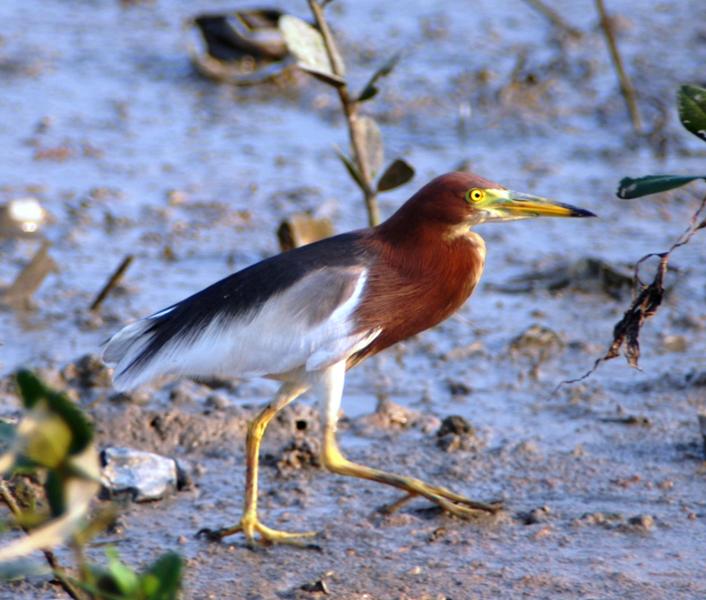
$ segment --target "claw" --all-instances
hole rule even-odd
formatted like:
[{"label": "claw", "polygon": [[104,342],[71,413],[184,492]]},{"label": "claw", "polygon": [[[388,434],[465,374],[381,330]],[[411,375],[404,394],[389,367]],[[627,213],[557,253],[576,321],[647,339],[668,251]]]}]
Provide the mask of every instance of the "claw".
[{"label": "claw", "polygon": [[[315,544],[309,544],[299,541],[300,538],[316,537],[320,533],[316,531],[298,532],[287,532],[270,528],[263,524],[257,519],[243,517],[238,525],[217,529],[203,528],[196,533],[196,538],[204,538],[210,541],[219,541],[223,538],[238,533],[243,533],[249,546],[254,546],[255,544],[270,545],[277,543],[283,543],[311,549],[321,549]],[[260,537],[255,537],[256,532]]]},{"label": "claw", "polygon": [[411,491],[393,503],[380,507],[379,511],[385,514],[390,514],[400,508],[409,501],[418,496],[422,496],[438,505],[442,510],[463,518],[477,517],[479,513],[486,513],[495,514],[502,509],[502,502],[496,501],[485,503],[469,499],[454,493],[447,489],[428,485],[421,482],[415,482],[420,491]]}]

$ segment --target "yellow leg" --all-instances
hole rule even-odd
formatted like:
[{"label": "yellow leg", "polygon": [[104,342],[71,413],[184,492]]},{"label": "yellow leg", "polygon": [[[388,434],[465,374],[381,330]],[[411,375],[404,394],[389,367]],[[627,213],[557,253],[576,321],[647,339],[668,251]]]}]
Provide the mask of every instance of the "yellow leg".
[{"label": "yellow leg", "polygon": [[[317,532],[292,533],[271,529],[260,522],[257,516],[257,508],[259,460],[259,451],[262,438],[269,423],[276,413],[309,388],[306,384],[282,384],[275,399],[249,424],[246,440],[246,482],[243,515],[237,525],[214,530],[203,529],[196,535],[202,535],[210,540],[219,540],[224,537],[242,532],[250,545],[257,541],[263,543],[295,543],[298,538],[315,536]],[[259,539],[255,537],[259,533]]]},{"label": "yellow leg", "polygon": [[477,516],[480,512],[495,513],[499,511],[501,507],[499,503],[485,503],[471,500],[442,487],[429,485],[418,479],[398,475],[367,467],[350,461],[343,456],[338,447],[335,437],[335,425],[330,424],[325,428],[322,453],[322,462],[327,469],[338,474],[366,479],[378,482],[398,488],[408,493],[396,502],[383,508],[383,512],[392,512],[409,500],[417,496],[422,496],[435,503],[447,512],[462,517],[470,517]]}]

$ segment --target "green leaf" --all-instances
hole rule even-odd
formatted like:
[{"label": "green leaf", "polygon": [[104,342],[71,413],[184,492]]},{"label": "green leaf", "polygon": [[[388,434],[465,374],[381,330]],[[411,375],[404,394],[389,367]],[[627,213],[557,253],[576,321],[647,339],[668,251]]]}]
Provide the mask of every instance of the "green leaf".
[{"label": "green leaf", "polygon": [[79,408],[64,394],[48,387],[34,374],[26,370],[20,370],[16,376],[17,382],[25,408],[32,409],[42,400],[46,401],[49,411],[59,417],[66,425],[72,434],[68,450],[70,454],[78,454],[89,445],[93,436],[93,429],[90,423]]},{"label": "green leaf", "polygon": [[127,566],[120,560],[118,552],[115,548],[109,548],[105,550],[108,558],[107,572],[106,573],[112,581],[115,587],[119,591],[121,595],[131,598],[137,597],[137,593],[139,582],[139,577],[131,568]]},{"label": "green leaf", "polygon": [[387,168],[380,178],[377,187],[378,192],[382,192],[394,189],[405,184],[414,177],[415,171],[411,165],[402,159],[395,159]]},{"label": "green leaf", "polygon": [[353,179],[361,189],[365,189],[365,185],[361,176],[357,168],[353,163],[351,159],[347,156],[339,149],[335,148],[336,153],[339,158],[346,168]]},{"label": "green leaf", "polygon": [[343,77],[344,73],[343,63],[338,56],[337,61],[340,67],[338,74],[334,69],[327,53],[323,38],[319,31],[303,20],[291,15],[283,15],[279,20],[279,28],[290,52],[296,57],[299,68],[309,73],[313,76],[331,85],[338,86],[345,85]]},{"label": "green leaf", "polygon": [[698,176],[664,175],[653,175],[637,178],[632,178],[626,177],[621,180],[617,192],[618,197],[625,199],[631,199],[662,192],[677,188],[698,179],[702,179],[706,180],[706,175]]},{"label": "green leaf", "polygon": [[45,388],[39,379],[32,373],[26,370],[21,370],[17,373],[16,378],[21,397],[25,408],[30,409],[34,407],[44,396]]},{"label": "green leaf", "polygon": [[389,75],[397,65],[401,57],[401,53],[397,53],[389,59],[376,71],[373,74],[363,88],[357,98],[357,102],[363,102],[372,98],[379,92],[379,88],[377,87],[377,83],[380,79]]},{"label": "green leaf", "polygon": [[173,600],[176,598],[181,585],[183,562],[182,558],[177,554],[172,551],[160,557],[154,564],[141,576],[140,585],[142,596],[145,600]]},{"label": "green leaf", "polygon": [[677,101],[680,119],[684,127],[702,140],[706,142],[706,88],[701,87],[694,85],[683,85],[679,88]]},{"label": "green leaf", "polygon": [[22,444],[22,455],[37,465],[51,469],[60,468],[67,460],[72,439],[72,431],[62,418],[44,408],[44,405],[39,405],[28,414],[23,421],[20,431],[24,430]]},{"label": "green leaf", "polygon": [[55,470],[50,470],[47,474],[46,481],[44,487],[47,499],[51,512],[52,516],[56,517],[62,514],[65,510],[64,486],[65,482]]}]

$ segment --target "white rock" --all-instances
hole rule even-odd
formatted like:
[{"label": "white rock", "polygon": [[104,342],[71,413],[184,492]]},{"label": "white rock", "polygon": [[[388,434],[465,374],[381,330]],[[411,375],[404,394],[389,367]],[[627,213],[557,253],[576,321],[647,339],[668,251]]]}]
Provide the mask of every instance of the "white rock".
[{"label": "white rock", "polygon": [[109,447],[103,451],[102,456],[104,466],[102,472],[102,484],[113,495],[127,493],[131,494],[134,501],[145,501],[161,499],[165,494],[177,488],[177,465],[173,459],[147,452],[128,448]]}]

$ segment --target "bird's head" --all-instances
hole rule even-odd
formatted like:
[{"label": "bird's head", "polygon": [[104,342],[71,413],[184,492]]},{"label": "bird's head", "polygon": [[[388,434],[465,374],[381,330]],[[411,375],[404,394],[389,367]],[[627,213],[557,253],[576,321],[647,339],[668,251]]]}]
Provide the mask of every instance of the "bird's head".
[{"label": "bird's head", "polygon": [[594,217],[592,212],[566,204],[551,201],[541,197],[509,190],[501,185],[467,172],[454,172],[439,176],[420,189],[398,212],[403,219],[417,221],[421,218],[426,224],[437,223],[449,228],[466,228],[483,223],[514,220],[546,216],[557,217]]}]

